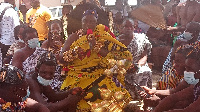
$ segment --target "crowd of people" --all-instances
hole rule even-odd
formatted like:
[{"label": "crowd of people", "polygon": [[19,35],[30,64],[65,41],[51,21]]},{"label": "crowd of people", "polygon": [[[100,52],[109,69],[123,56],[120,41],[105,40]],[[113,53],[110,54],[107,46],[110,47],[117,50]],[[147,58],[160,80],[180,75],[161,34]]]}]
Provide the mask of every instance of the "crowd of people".
[{"label": "crowd of people", "polygon": [[[147,112],[151,111],[156,112],[196,112],[200,111],[199,105],[200,85],[200,40],[200,14],[197,9],[200,9],[200,0],[140,0],[137,6],[129,6],[127,0],[116,0],[116,4],[114,8],[106,7],[101,0],[84,0],[77,5],[74,10],[71,5],[64,5],[62,10],[63,18],[53,20],[51,12],[48,8],[40,4],[40,0],[30,0],[30,6],[26,4],[19,7],[20,11],[15,11],[15,0],[5,0],[0,5],[0,72],[0,111],[11,112],[19,111],[34,112],[55,112],[59,111],[66,112],[88,112],[92,111],[131,112]],[[154,7],[158,7],[162,13],[162,17],[166,22],[166,28],[152,26],[152,24],[146,23],[131,12],[137,9],[143,8],[143,6]],[[152,68],[162,71],[161,77],[157,82],[156,89],[152,89]],[[135,104],[129,103],[134,100],[143,101],[144,105],[142,110]],[[147,18],[154,14],[146,16]],[[146,14],[151,14],[147,11]]]}]

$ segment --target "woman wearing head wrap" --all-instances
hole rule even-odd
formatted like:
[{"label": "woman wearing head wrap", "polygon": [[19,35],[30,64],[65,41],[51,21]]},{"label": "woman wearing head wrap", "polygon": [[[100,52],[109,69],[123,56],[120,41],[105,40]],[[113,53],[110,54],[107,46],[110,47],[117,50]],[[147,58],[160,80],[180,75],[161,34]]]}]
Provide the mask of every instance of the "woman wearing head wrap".
[{"label": "woman wearing head wrap", "polygon": [[[77,33],[72,35],[67,39],[60,55],[65,64],[66,78],[62,84],[61,89],[63,89],[67,87],[72,88],[76,87],[80,87],[84,89],[93,82],[104,74],[111,75],[107,73],[109,72],[104,72],[106,69],[111,68],[110,65],[109,60],[113,59],[114,60],[125,60],[126,64],[122,67],[117,68],[125,70],[128,69],[130,63],[132,59],[130,52],[128,52],[126,46],[114,38],[112,33],[106,26],[101,24],[96,26],[97,20],[97,15],[95,10],[87,10],[83,15],[82,21],[83,35],[79,37]],[[90,106],[85,101],[98,102],[102,102],[101,97],[99,93],[98,88],[106,88],[114,92],[117,91],[126,91],[125,89],[120,87],[121,86],[116,86],[115,82],[112,81],[112,77],[105,77],[101,82],[90,88],[87,92],[89,92],[85,98],[78,103],[77,109],[83,111],[90,111]],[[124,75],[116,76],[121,82],[123,84]]]}]

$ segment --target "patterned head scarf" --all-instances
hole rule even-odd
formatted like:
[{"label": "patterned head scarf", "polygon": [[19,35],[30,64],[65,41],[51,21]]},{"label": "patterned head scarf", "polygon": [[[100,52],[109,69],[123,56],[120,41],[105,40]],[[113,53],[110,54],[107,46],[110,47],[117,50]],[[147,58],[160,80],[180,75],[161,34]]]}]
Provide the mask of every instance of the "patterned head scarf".
[{"label": "patterned head scarf", "polygon": [[86,10],[83,14],[82,18],[87,15],[94,15],[97,19],[98,17],[98,15],[95,9],[91,10]]},{"label": "patterned head scarf", "polygon": [[22,82],[24,78],[24,74],[21,70],[14,66],[10,65],[8,66],[6,66],[0,69],[0,82],[4,82],[10,84],[18,84],[22,83]]}]

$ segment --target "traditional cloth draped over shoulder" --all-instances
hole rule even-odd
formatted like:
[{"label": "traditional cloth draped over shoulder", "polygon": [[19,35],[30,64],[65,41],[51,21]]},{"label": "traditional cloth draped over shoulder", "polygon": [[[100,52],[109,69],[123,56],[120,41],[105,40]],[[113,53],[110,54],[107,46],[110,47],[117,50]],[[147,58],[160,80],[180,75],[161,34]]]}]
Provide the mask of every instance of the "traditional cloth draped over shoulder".
[{"label": "traditional cloth draped over shoulder", "polygon": [[[78,47],[81,47],[86,53],[85,57],[81,59],[77,58],[71,62],[71,64],[66,67],[66,68],[68,72],[66,75],[67,76],[63,83],[61,87],[62,90],[66,87],[74,88],[75,87],[80,87],[83,89],[93,82],[100,76],[101,76],[108,67],[108,59],[122,60],[125,59],[129,61],[131,64],[132,60],[132,56],[130,52],[128,51],[126,46],[117,40],[111,35],[113,35],[105,25],[99,24],[101,25],[97,25],[93,33],[96,39],[96,43],[103,43],[103,47],[109,51],[109,53],[104,57],[100,55],[96,52],[94,50],[90,50],[90,46],[87,39],[87,35],[85,35],[81,37],[70,46],[70,49],[74,49]],[[112,91],[127,91],[123,88],[117,87],[111,78],[106,77],[106,78],[99,83],[97,87],[93,87],[90,91],[91,91],[93,95],[90,99],[89,101],[95,101],[99,102],[101,98],[97,89],[101,87],[104,87],[111,90]],[[89,105],[85,102],[86,103],[82,103],[85,101],[80,101],[83,102],[78,105],[78,109],[89,108]],[[119,77],[118,75],[118,80],[123,84],[124,77]],[[130,65],[130,64],[128,64],[123,68],[128,69]]]}]

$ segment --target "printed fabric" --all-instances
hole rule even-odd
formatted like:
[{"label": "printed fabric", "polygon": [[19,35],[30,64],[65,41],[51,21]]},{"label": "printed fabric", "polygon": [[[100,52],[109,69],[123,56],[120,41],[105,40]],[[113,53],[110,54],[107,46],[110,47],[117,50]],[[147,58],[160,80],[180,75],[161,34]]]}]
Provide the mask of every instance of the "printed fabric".
[{"label": "printed fabric", "polygon": [[5,45],[11,45],[15,42],[14,33],[14,31],[13,33],[15,27],[19,25],[20,25],[19,18],[17,12],[13,9],[11,4],[7,3],[1,3],[0,8],[0,13],[2,13],[2,12],[5,8],[6,7],[10,6],[12,8],[7,9],[4,14],[1,22],[0,23],[0,33],[1,35],[0,42]]},{"label": "printed fabric", "polygon": [[175,71],[174,67],[173,67],[167,71],[163,74],[161,78],[157,83],[157,89],[160,90],[164,90],[169,89],[176,88],[178,84],[182,81],[183,77],[183,74],[182,76],[177,74],[176,69]]},{"label": "printed fabric", "polygon": [[[126,59],[130,61],[131,62],[132,61],[132,57],[131,53],[127,50],[126,46],[111,36],[108,30],[107,31],[104,25],[97,25],[95,31],[94,29],[93,35],[97,38],[97,42],[100,41],[104,41],[105,45],[104,47],[109,51],[109,52],[106,57],[104,57],[100,56],[97,52],[90,50],[90,47],[85,34],[72,44],[70,48],[73,49],[78,46],[82,48],[86,54],[84,58],[80,59],[78,58],[71,62],[71,64],[66,67],[63,67],[69,72],[66,74],[66,78],[63,83],[61,87],[61,89],[63,89],[67,87],[69,88],[80,87],[83,89],[85,88],[103,74],[108,65],[108,60],[106,59]],[[107,77],[101,81],[98,85],[91,87],[88,92],[92,94],[87,100],[87,101],[96,102],[102,102],[98,88],[104,87],[114,92],[117,91],[126,91],[125,89],[120,87],[120,85],[117,86],[114,81],[110,78]],[[84,111],[89,111],[91,107],[87,104],[86,100],[82,100],[78,103],[77,108],[78,110],[83,112]],[[120,83],[124,84],[123,80],[125,79],[122,77],[117,77],[117,78],[120,82]],[[130,97],[129,96],[128,92],[126,97]],[[127,68],[130,66],[128,65],[125,67]]]},{"label": "printed fabric", "polygon": [[31,55],[22,63],[23,67],[23,71],[27,73],[31,71],[35,70],[35,68],[37,64],[37,62],[39,58],[42,54],[46,52],[47,51],[41,48],[36,48],[36,49],[32,55]]},{"label": "printed fabric", "polygon": [[[129,51],[130,51],[133,57],[133,62],[131,63],[135,64],[139,62],[138,61],[142,58],[141,57],[144,51],[147,51],[147,55],[150,55],[152,46],[148,39],[148,37],[144,34],[142,34],[134,33],[134,37],[128,46],[127,46]],[[133,80],[137,83],[142,86],[147,86],[151,88],[152,86],[152,78],[151,74],[152,76],[151,70],[148,65],[148,63],[147,63],[143,66],[138,66],[138,71],[135,73],[126,73],[129,75],[126,75],[126,79],[130,81],[128,82],[133,82]]]}]

